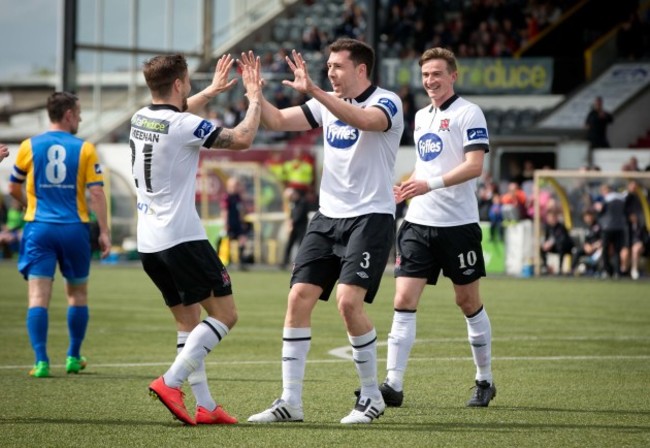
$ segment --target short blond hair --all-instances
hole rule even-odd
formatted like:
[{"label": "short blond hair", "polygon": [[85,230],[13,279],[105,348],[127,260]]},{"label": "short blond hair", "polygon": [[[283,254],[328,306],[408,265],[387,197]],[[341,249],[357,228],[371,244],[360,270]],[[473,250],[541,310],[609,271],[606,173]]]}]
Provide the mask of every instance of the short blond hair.
[{"label": "short blond hair", "polygon": [[457,61],[454,53],[450,50],[440,47],[434,47],[424,51],[419,60],[419,65],[421,66],[425,63],[430,60],[436,59],[440,59],[446,61],[448,66],[448,72],[452,73],[457,71]]}]

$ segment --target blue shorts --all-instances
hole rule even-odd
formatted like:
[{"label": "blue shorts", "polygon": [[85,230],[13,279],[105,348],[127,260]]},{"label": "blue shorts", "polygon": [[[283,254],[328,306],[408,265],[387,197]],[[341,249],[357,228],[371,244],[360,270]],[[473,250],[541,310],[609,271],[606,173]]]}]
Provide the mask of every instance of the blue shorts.
[{"label": "blue shorts", "polygon": [[91,255],[89,225],[85,223],[68,223],[64,224],[33,222],[26,222],[24,229],[19,252],[18,269],[25,279],[40,278],[54,278],[57,262],[64,278],[71,284],[81,284],[86,283],[89,275]]}]

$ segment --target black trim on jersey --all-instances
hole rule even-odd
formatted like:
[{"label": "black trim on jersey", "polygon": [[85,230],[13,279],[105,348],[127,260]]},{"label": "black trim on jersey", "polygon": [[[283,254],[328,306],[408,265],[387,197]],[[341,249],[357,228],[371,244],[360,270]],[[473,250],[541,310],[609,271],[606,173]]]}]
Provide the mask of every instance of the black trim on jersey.
[{"label": "black trim on jersey", "polygon": [[489,146],[486,144],[471,144],[464,147],[464,152],[467,153],[469,152],[482,150],[486,153],[490,152],[489,151]]},{"label": "black trim on jersey", "polygon": [[222,127],[217,127],[205,140],[203,146],[207,148],[211,148],[223,129]]},{"label": "black trim on jersey", "polygon": [[181,112],[176,106],[168,104],[152,104],[147,107],[151,110],[163,110],[167,109],[172,110],[176,112]]},{"label": "black trim on jersey", "polygon": [[305,104],[304,104],[300,106],[308,122],[312,129],[314,129],[320,127],[318,123],[315,119],[309,107]]},{"label": "black trim on jersey", "polygon": [[374,85],[370,85],[367,89],[355,98],[354,98],[356,102],[361,103],[365,101],[374,93],[377,88],[378,87]]},{"label": "black trim on jersey", "polygon": [[373,104],[372,107],[375,107],[382,111],[385,115],[387,119],[388,125],[386,129],[382,132],[386,132],[391,129],[392,125],[392,121],[390,116],[389,114],[384,108],[377,104]]},{"label": "black trim on jersey", "polygon": [[[449,108],[453,102],[459,98],[458,94],[454,94],[439,107],[439,109],[443,111]],[[429,113],[433,112],[434,106],[432,105],[429,110]]]}]

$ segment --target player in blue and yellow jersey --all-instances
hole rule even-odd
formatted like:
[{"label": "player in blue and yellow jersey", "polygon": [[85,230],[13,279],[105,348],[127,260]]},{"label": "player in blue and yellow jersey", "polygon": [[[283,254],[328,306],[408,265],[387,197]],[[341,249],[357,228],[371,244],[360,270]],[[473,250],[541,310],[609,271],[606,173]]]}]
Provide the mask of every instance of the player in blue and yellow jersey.
[{"label": "player in blue and yellow jersey", "polygon": [[47,109],[51,124],[49,131],[23,141],[19,148],[10,181],[10,194],[25,207],[25,223],[17,268],[28,282],[28,300],[27,329],[36,359],[35,365],[30,374],[36,377],[48,377],[50,372],[47,350],[48,310],[57,263],[66,282],[66,294],[69,307],[67,317],[70,340],[66,363],[66,373],[77,373],[86,367],[85,358],[79,354],[88,324],[87,285],[91,258],[88,203],[85,196],[88,190],[91,208],[96,214],[100,229],[99,243],[103,258],[109,254],[111,244],[107,216],[107,205],[103,187],[103,175],[94,145],[74,136],[81,121],[79,100],[75,95],[65,92],[55,92],[48,98]]}]

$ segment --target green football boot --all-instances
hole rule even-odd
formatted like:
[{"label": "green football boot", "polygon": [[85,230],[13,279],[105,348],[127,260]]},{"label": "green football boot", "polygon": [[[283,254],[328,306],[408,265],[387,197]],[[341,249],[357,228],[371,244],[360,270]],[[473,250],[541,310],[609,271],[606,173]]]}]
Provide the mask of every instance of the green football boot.
[{"label": "green football boot", "polygon": [[68,374],[72,373],[77,374],[81,371],[85,369],[87,364],[86,358],[82,356],[78,358],[76,357],[68,356],[66,360],[66,373]]},{"label": "green football boot", "polygon": [[45,361],[38,361],[34,366],[29,373],[29,375],[35,377],[39,378],[50,377],[50,370],[49,363]]}]

